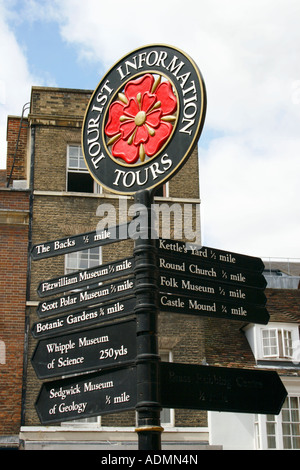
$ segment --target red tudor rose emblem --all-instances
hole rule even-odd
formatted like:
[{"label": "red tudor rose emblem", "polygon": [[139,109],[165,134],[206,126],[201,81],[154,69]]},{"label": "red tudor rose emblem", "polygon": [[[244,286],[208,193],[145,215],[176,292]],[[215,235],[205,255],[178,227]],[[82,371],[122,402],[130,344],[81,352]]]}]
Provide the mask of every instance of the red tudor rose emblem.
[{"label": "red tudor rose emblem", "polygon": [[128,164],[134,164],[138,162],[144,162],[146,156],[151,158],[157,153],[168,139],[172,132],[174,123],[176,121],[177,99],[173,92],[172,85],[168,80],[162,82],[160,74],[156,80],[153,75],[148,73],[134,80],[129,81],[124,88],[124,93],[118,93],[118,99],[110,105],[108,119],[105,129],[105,133],[108,138],[107,145],[112,146],[111,153],[114,157],[122,159]]}]

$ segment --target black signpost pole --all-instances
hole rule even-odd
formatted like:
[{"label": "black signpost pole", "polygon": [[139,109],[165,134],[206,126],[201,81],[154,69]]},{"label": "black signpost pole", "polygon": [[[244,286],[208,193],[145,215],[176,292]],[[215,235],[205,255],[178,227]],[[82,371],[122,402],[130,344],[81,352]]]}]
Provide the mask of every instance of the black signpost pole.
[{"label": "black signpost pole", "polygon": [[160,424],[160,417],[161,407],[159,397],[159,365],[160,358],[158,354],[157,335],[158,291],[158,270],[156,260],[155,235],[152,230],[152,215],[151,206],[153,199],[153,195],[150,191],[144,190],[135,193],[135,204],[141,204],[141,209],[138,213],[139,226],[137,231],[134,250],[136,283],[135,287],[136,303],[135,311],[137,320],[137,357],[136,361],[137,373],[137,402],[136,409],[138,416],[138,422],[137,429],[139,450],[161,450],[161,433],[163,429]]}]

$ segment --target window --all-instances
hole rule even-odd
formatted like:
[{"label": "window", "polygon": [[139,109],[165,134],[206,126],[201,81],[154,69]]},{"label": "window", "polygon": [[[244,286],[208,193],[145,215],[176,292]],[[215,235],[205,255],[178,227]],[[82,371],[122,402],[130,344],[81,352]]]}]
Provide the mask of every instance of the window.
[{"label": "window", "polygon": [[269,322],[267,326],[249,324],[244,330],[248,341],[258,364],[269,366],[274,365],[272,366],[288,367],[292,365],[295,367],[299,362],[300,344],[298,323]]},{"label": "window", "polygon": [[101,247],[95,247],[89,249],[71,253],[65,255],[65,274],[69,274],[75,271],[88,269],[89,268],[96,267],[102,264],[102,252]]},{"label": "window", "polygon": [[83,157],[82,150],[80,145],[68,145],[67,150],[67,191],[74,192],[101,193],[102,187],[96,183],[88,171]]},{"label": "window", "polygon": [[293,357],[293,352],[292,331],[287,329],[279,328],[271,328],[262,330],[262,341],[263,357],[285,358],[289,359]]},{"label": "window", "polygon": [[256,415],[255,422],[257,449],[283,449],[287,450],[300,449],[300,395],[292,395],[287,397],[283,405],[281,412],[278,416],[272,415]]},{"label": "window", "polygon": [[168,182],[163,185],[159,186],[155,191],[155,196],[158,197],[169,197],[169,184]]},{"label": "window", "polygon": [[283,406],[281,419],[282,423],[282,443],[284,449],[300,449],[300,418],[299,414],[300,406],[300,397],[287,397],[287,398]]},{"label": "window", "polygon": [[6,349],[5,342],[1,340],[0,341],[0,364],[6,364]]}]

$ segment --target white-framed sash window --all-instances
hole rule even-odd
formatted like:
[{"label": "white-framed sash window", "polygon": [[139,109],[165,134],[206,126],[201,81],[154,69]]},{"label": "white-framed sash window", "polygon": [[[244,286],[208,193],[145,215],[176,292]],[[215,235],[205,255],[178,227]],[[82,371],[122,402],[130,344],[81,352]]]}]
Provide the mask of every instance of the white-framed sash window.
[{"label": "white-framed sash window", "polygon": [[265,450],[269,449],[286,450],[293,450],[300,449],[300,393],[288,395],[286,399],[279,415],[255,415],[256,445],[257,449]]},{"label": "white-framed sash window", "polygon": [[72,144],[67,146],[67,177],[66,186],[68,192],[76,192],[93,193],[98,194],[102,193],[102,187],[97,184],[89,172],[86,165],[82,151],[81,145]]}]

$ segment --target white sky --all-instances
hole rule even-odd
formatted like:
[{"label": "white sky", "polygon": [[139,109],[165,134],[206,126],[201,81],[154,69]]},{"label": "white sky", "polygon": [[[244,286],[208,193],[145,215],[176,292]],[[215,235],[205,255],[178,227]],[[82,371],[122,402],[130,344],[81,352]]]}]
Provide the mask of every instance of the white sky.
[{"label": "white sky", "polygon": [[39,85],[94,89],[105,72],[120,58],[132,50],[147,44],[156,43],[170,44],[181,49],[192,57],[202,72],[207,90],[207,114],[203,132],[199,142],[202,242],[209,246],[261,257],[300,258],[300,210],[299,206],[300,146],[300,0],[154,0],[150,2],[110,0],[0,0],[0,58],[2,65],[0,72],[0,168],[5,168],[6,150],[6,115],[20,115],[24,104],[30,100],[31,85]]}]

